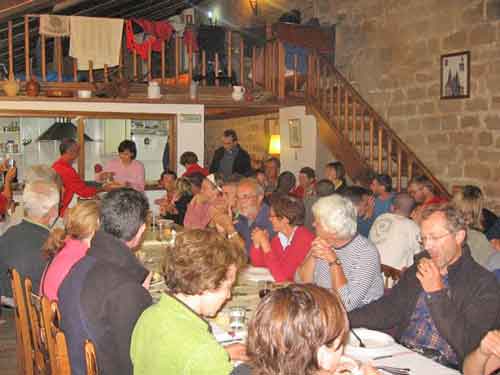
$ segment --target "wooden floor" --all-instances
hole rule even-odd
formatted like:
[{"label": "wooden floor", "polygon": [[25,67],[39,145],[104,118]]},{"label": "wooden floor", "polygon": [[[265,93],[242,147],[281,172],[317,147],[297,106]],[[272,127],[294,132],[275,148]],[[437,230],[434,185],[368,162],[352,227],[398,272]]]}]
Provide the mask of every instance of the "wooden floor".
[{"label": "wooden floor", "polygon": [[8,321],[5,323],[0,325],[0,375],[16,375],[16,341],[14,317],[12,309],[2,309],[1,319]]}]

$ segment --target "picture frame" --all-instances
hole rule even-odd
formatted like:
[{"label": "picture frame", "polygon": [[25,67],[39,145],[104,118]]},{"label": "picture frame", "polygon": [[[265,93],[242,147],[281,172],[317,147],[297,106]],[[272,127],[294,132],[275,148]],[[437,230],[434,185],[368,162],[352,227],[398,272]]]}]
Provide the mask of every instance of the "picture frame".
[{"label": "picture frame", "polygon": [[440,89],[441,99],[453,99],[470,98],[470,51],[463,51],[461,52],[446,54],[441,56],[440,83]]},{"label": "picture frame", "polygon": [[289,147],[292,148],[301,148],[302,146],[301,120],[299,119],[291,119],[288,121],[289,129]]}]

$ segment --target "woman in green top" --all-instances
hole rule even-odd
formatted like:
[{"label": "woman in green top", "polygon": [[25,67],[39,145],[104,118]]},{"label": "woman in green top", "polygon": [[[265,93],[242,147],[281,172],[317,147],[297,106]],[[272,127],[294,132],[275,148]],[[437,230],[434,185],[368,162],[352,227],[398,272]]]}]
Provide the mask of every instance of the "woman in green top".
[{"label": "woman in green top", "polygon": [[137,322],[133,332],[131,346],[131,357],[135,375],[158,374],[208,375],[229,374],[233,367],[229,359],[240,360],[245,358],[245,347],[239,343],[224,348],[219,345],[211,333],[208,324],[202,317],[213,317],[231,295],[231,289],[236,279],[237,272],[246,262],[244,250],[215,232],[207,230],[191,230],[178,235],[174,246],[165,253],[164,275],[167,288],[170,294],[164,294],[158,303],[145,310]]}]

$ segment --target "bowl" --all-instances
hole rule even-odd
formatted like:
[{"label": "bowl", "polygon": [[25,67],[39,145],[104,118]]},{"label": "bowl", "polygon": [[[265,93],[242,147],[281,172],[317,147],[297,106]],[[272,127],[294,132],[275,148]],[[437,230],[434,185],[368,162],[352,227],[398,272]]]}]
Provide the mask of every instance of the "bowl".
[{"label": "bowl", "polygon": [[77,96],[80,98],[90,98],[92,95],[92,91],[90,90],[78,90],[77,92]]}]

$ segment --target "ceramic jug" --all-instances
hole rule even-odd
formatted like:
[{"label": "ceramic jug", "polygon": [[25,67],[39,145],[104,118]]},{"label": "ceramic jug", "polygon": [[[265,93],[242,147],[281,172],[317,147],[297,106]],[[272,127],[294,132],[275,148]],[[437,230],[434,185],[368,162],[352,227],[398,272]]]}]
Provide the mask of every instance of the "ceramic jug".
[{"label": "ceramic jug", "polygon": [[232,97],[234,101],[241,101],[244,97],[244,95],[246,91],[245,87],[241,86],[233,86],[233,88]]},{"label": "ceramic jug", "polygon": [[9,81],[5,81],[3,85],[3,89],[6,95],[10,97],[16,96],[19,91],[20,85],[19,86],[19,81],[13,80],[7,80]]},{"label": "ceramic jug", "polygon": [[148,87],[148,98],[153,99],[157,99],[161,98],[161,93],[159,83],[155,81],[150,81]]}]

